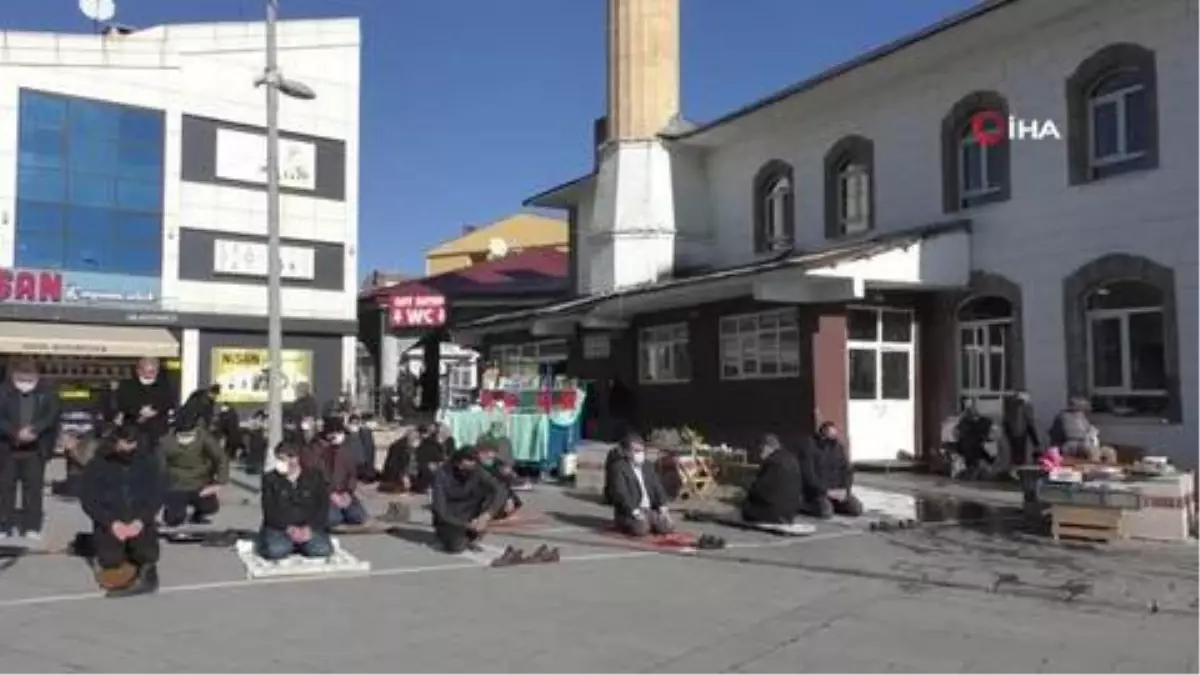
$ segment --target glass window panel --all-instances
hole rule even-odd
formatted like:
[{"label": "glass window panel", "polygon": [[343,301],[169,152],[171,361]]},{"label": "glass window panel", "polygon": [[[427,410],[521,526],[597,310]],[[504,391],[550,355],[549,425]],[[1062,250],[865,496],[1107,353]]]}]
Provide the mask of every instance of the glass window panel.
[{"label": "glass window panel", "polygon": [[51,168],[61,168],[63,164],[64,150],[63,134],[58,130],[33,127],[23,128],[19,134],[19,163],[24,166]]},{"label": "glass window panel", "polygon": [[874,342],[878,337],[878,313],[873,310],[860,310],[852,309],[847,312],[847,332],[849,340]]},{"label": "glass window panel", "polygon": [[22,200],[17,203],[16,220],[16,229],[19,236],[25,233],[41,232],[62,235],[64,210],[60,205]]},{"label": "glass window panel", "polygon": [[1093,386],[1102,388],[1123,386],[1123,368],[1121,338],[1121,320],[1117,318],[1093,319],[1091,325],[1091,337],[1092,345],[1091,362]]},{"label": "glass window panel", "polygon": [[961,153],[960,181],[962,190],[968,193],[980,190],[984,187],[981,167],[982,163],[981,146],[973,141],[963,143]]},{"label": "glass window panel", "polygon": [[18,171],[18,198],[41,201],[56,202],[65,201],[66,193],[66,180],[64,171],[53,169],[41,169],[29,167],[21,167]]},{"label": "glass window panel", "polygon": [[726,336],[721,339],[720,348],[722,359],[731,359],[736,361],[740,356],[738,348],[739,343],[736,337]]},{"label": "glass window panel", "polygon": [[162,193],[160,184],[134,180],[118,179],[116,185],[116,203],[119,208],[136,211],[153,212],[161,211],[162,205]]},{"label": "glass window panel", "polygon": [[113,235],[127,240],[147,243],[161,240],[161,227],[159,215],[145,215],[121,213],[116,213],[113,218],[114,225],[113,230]]},{"label": "glass window panel", "polygon": [[971,367],[972,360],[970,351],[965,349],[960,352],[960,362],[959,366],[960,374],[960,388],[964,390],[971,390],[976,388]]},{"label": "glass window panel", "polygon": [[1129,326],[1131,378],[1131,389],[1136,390],[1165,390],[1167,385],[1166,379],[1163,315],[1158,312],[1135,313],[1129,317]]},{"label": "glass window panel", "polygon": [[960,341],[963,346],[971,346],[975,344],[975,329],[971,327],[963,328],[960,332]]},{"label": "glass window panel", "polygon": [[881,311],[882,336],[883,342],[908,344],[912,342],[912,320],[911,315],[905,312]]},{"label": "glass window panel", "polygon": [[124,143],[130,141],[151,144],[161,143],[163,135],[163,116],[161,112],[137,108],[126,107],[120,110],[119,119],[119,136]]},{"label": "glass window panel", "polygon": [[72,139],[86,139],[86,138],[115,140],[119,138],[119,129],[121,113],[121,108],[111,104],[75,99],[70,102],[69,121]]},{"label": "glass window panel", "polygon": [[688,341],[688,329],[686,325],[678,325],[672,331],[672,339],[683,341]]},{"label": "glass window panel", "polygon": [[989,346],[993,348],[1003,348],[1007,342],[1006,336],[1009,328],[1009,324],[993,324],[988,327],[988,336]]},{"label": "glass window panel", "polygon": [[779,324],[782,328],[790,327],[798,326],[797,314],[793,311],[789,310],[778,314]]},{"label": "glass window panel", "polygon": [[737,320],[734,318],[722,318],[720,322],[720,333],[729,333],[737,331]]},{"label": "glass window panel", "polygon": [[884,351],[880,353],[882,365],[881,396],[882,400],[908,400],[910,396],[910,354],[906,351]]},{"label": "glass window panel", "polygon": [[738,330],[744,332],[748,332],[756,330],[758,325],[757,319],[754,317],[746,317],[740,319],[738,323]]},{"label": "glass window panel", "polygon": [[1012,314],[1012,304],[1007,300],[997,296],[983,296],[971,300],[959,309],[958,315],[959,321],[966,321],[1001,318],[1010,318]]},{"label": "glass window panel", "polygon": [[1105,158],[1116,154],[1119,150],[1118,141],[1119,133],[1117,118],[1117,104],[1114,100],[1098,104],[1092,103],[1092,140],[1093,157],[1099,159]]},{"label": "glass window panel", "polygon": [[69,201],[72,205],[105,208],[112,208],[115,204],[115,186],[112,176],[103,174],[71,173],[69,184]]},{"label": "glass window panel", "polygon": [[877,396],[877,351],[869,349],[850,349],[848,353],[849,387],[849,399],[854,400],[875,400]]},{"label": "glass window panel", "polygon": [[63,241],[61,233],[47,232],[37,232],[28,234],[20,234],[17,238],[15,249],[15,263],[16,267],[33,268],[63,268]]},{"label": "glass window panel", "polygon": [[987,147],[982,149],[983,162],[986,167],[986,183],[983,187],[989,189],[998,188],[1002,186],[1002,178],[1007,172],[1005,165],[1006,152],[1001,145],[996,145]]},{"label": "glass window panel", "polygon": [[780,364],[775,358],[769,357],[762,360],[760,364],[760,373],[765,376],[772,376],[780,374]]},{"label": "glass window panel", "polygon": [[728,378],[735,378],[740,376],[739,366],[737,362],[727,362],[722,364],[722,376]]},{"label": "glass window panel", "polygon": [[1111,73],[1104,77],[1092,88],[1092,96],[1101,96],[1132,87],[1141,85],[1141,78],[1139,73],[1135,70],[1124,70]]},{"label": "glass window panel", "polygon": [[154,242],[137,242],[126,240],[116,240],[117,246],[108,248],[108,259],[106,271],[138,276],[159,276],[161,272],[161,248]]},{"label": "glass window panel", "polygon": [[1162,294],[1158,288],[1138,281],[1120,281],[1106,284],[1098,288],[1089,295],[1087,305],[1089,309],[1131,309],[1160,307],[1163,303]]},{"label": "glass window panel", "polygon": [[156,182],[161,183],[163,170],[161,154],[154,148],[145,144],[124,144],[117,147],[116,171],[120,176],[139,179],[149,182]]},{"label": "glass window panel", "polygon": [[85,139],[87,140],[72,143],[69,149],[69,163],[73,170],[96,174],[111,174],[117,165],[118,159],[118,147],[115,142],[102,139]]},{"label": "glass window panel", "polygon": [[1126,141],[1126,148],[1128,152],[1135,153],[1148,151],[1149,143],[1149,131],[1151,123],[1149,106],[1147,102],[1147,93],[1145,89],[1139,89],[1126,95],[1125,99]]},{"label": "glass window panel", "polygon": [[759,335],[758,345],[758,349],[761,354],[765,356],[777,356],[779,351],[779,335],[776,331],[769,333],[763,333]]},{"label": "glass window panel", "polygon": [[759,328],[764,329],[775,329],[779,324],[780,319],[778,314],[764,314],[759,317]]},{"label": "glass window panel", "polygon": [[32,91],[24,90],[20,92],[20,125],[25,126],[32,126],[46,128],[62,128],[65,122],[67,106],[65,99]]},{"label": "glass window panel", "polygon": [[988,382],[990,391],[998,392],[1002,392],[1006,390],[1005,370],[1005,359],[1003,353],[992,353],[988,355]]},{"label": "glass window panel", "polygon": [[759,368],[759,361],[754,355],[746,355],[742,363],[742,370],[745,375],[757,375],[760,373]]},{"label": "glass window panel", "polygon": [[783,365],[783,372],[788,373],[794,373],[799,372],[800,362],[800,336],[798,330],[786,330],[780,332],[779,339],[779,354],[780,360]]},{"label": "glass window panel", "polygon": [[672,348],[673,353],[672,360],[674,367],[673,377],[676,379],[686,380],[691,378],[690,361],[690,357],[688,353],[686,343],[675,343]]}]

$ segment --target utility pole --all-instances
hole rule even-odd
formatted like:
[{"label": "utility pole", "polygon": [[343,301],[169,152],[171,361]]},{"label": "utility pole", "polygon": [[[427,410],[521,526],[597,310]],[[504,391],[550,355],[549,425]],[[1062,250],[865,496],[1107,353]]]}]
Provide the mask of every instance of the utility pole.
[{"label": "utility pole", "polygon": [[268,421],[268,452],[273,453],[283,439],[282,376],[282,315],[279,168],[279,135],[278,122],[280,85],[282,78],[278,67],[277,40],[276,32],[277,26],[278,0],[266,0],[266,65],[264,76],[266,95],[267,141],[266,155],[267,189],[268,269],[267,327],[269,386],[267,413]]}]

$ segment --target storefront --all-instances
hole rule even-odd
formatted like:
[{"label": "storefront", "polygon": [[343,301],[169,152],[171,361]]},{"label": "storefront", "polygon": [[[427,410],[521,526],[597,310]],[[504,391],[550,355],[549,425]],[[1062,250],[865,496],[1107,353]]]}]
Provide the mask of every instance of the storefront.
[{"label": "storefront", "polygon": [[[268,366],[268,352],[265,346],[265,334],[258,332],[202,329],[198,331],[197,356],[195,364],[189,364],[197,372],[199,387],[218,384],[222,387],[221,401],[229,403],[243,414],[266,408],[269,393]],[[307,385],[320,401],[331,399],[344,388],[343,375],[343,341],[341,335],[326,335],[289,333],[284,336],[282,356],[283,403],[295,401],[298,385]]]}]

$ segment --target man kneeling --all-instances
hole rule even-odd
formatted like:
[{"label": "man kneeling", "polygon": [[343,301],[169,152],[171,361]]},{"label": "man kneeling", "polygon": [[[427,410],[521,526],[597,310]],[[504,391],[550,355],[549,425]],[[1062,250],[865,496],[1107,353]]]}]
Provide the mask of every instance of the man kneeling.
[{"label": "man kneeling", "polygon": [[620,457],[609,463],[606,477],[605,494],[609,496],[614,510],[614,523],[618,530],[629,535],[640,537],[650,534],[667,534],[674,531],[674,527],[667,510],[667,496],[656,471],[645,466],[645,447],[640,437],[630,433],[620,443]]},{"label": "man kneeling", "polygon": [[158,588],[157,564],[159,557],[159,545],[155,519],[164,502],[165,485],[159,461],[152,449],[140,447],[143,436],[136,423],[129,423],[122,426],[103,442],[97,454],[85,467],[81,483],[81,506],[93,523],[93,539],[99,582],[115,597],[153,592]]},{"label": "man kneeling", "polygon": [[330,508],[330,493],[323,474],[319,469],[302,467],[299,449],[290,444],[281,444],[277,450],[275,470],[264,473],[261,502],[263,510],[263,526],[260,534],[259,555],[266,560],[281,560],[297,553],[305,557],[324,559],[333,555],[333,547],[328,528]]},{"label": "man kneeling", "polygon": [[862,504],[852,493],[853,471],[845,448],[840,440],[837,427],[830,421],[821,424],[800,456],[804,483],[802,513],[824,519],[829,518],[834,514],[856,517],[862,514]]},{"label": "man kneeling", "polygon": [[505,506],[505,488],[491,474],[478,465],[478,457],[473,448],[456,449],[455,455],[435,472],[433,481],[431,506],[435,534],[440,544],[448,553],[460,553],[469,547],[476,548],[489,523]]},{"label": "man kneeling", "polygon": [[782,449],[778,437],[773,434],[764,436],[761,447],[761,462],[758,474],[748,491],[742,509],[743,520],[749,523],[776,524],[791,524],[800,510],[802,488],[801,467],[796,454]]},{"label": "man kneeling", "polygon": [[229,482],[229,456],[222,449],[213,435],[199,424],[200,419],[190,412],[185,411],[177,423],[175,432],[164,437],[159,443],[168,478],[168,490],[162,521],[169,527],[176,527],[183,524],[191,512],[191,522],[204,525],[219,509],[218,493],[221,486]]},{"label": "man kneeling", "polygon": [[477,447],[479,462],[496,480],[501,486],[504,493],[503,507],[495,514],[495,520],[502,520],[511,517],[524,505],[514,488],[520,481],[511,463],[502,457],[498,448],[492,445],[482,445]]}]

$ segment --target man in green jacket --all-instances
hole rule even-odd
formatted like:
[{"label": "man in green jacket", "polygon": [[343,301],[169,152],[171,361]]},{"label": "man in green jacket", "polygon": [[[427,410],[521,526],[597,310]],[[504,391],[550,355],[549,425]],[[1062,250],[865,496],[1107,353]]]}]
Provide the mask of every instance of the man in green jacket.
[{"label": "man in green jacket", "polygon": [[170,527],[176,527],[188,520],[190,507],[192,523],[203,524],[219,510],[218,494],[221,486],[229,482],[229,461],[216,439],[199,422],[196,415],[188,414],[179,418],[174,432],[163,437],[160,443],[160,450],[168,480],[168,490],[163,509],[163,522]]}]

